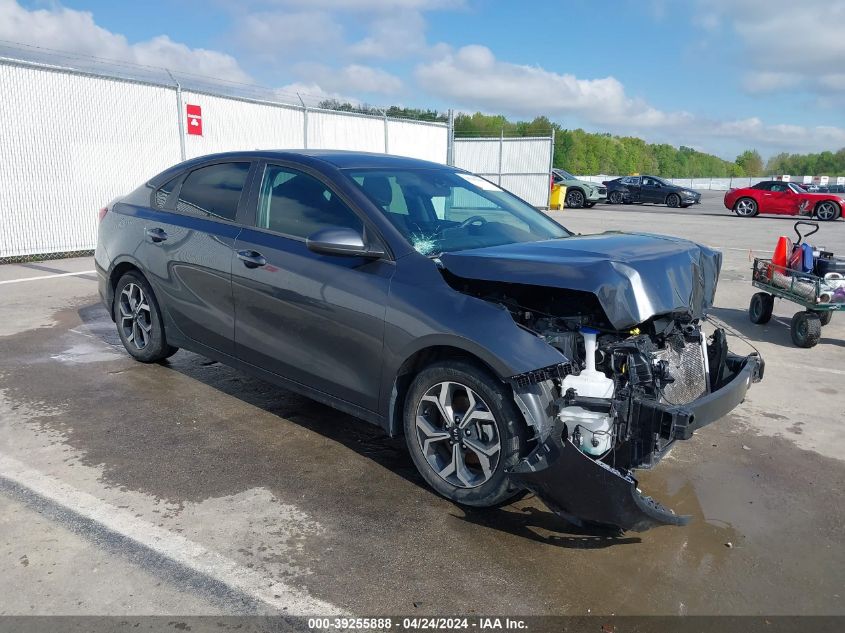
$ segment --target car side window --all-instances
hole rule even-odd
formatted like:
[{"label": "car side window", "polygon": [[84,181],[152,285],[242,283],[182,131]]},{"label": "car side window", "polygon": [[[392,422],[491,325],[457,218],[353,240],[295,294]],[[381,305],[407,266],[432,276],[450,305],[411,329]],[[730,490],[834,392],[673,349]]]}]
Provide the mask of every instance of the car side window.
[{"label": "car side window", "polygon": [[182,173],[167,182],[154,192],[153,197],[153,206],[158,209],[165,209],[170,195],[174,189],[177,183],[181,179]]},{"label": "car side window", "polygon": [[776,183],[772,185],[770,190],[773,192],[785,192],[789,189],[786,185],[778,183]]},{"label": "car side window", "polygon": [[409,214],[407,204],[404,193],[395,176],[391,176],[376,173],[369,175],[355,176],[353,179],[384,212],[405,215]]},{"label": "car side window", "polygon": [[240,198],[245,185],[250,166],[249,161],[217,164],[199,168],[191,172],[182,184],[176,206],[177,211],[191,215],[210,216],[229,221],[235,221]]},{"label": "car side window", "polygon": [[267,165],[260,189],[256,227],[271,230],[285,235],[303,239],[322,229],[333,227],[350,228],[363,234],[363,222],[335,193],[319,180],[307,174],[286,167]]},{"label": "car side window", "polygon": [[656,184],[654,180],[650,178],[643,178],[642,182],[643,186],[653,187]]}]

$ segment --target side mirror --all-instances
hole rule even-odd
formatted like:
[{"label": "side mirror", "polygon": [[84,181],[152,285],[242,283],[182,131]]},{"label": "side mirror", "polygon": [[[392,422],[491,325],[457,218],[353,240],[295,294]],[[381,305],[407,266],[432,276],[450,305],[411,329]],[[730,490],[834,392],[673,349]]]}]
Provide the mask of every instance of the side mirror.
[{"label": "side mirror", "polygon": [[367,246],[359,233],[352,229],[341,227],[332,227],[317,231],[306,239],[306,247],[313,252],[320,254],[340,256],[363,257],[376,259],[384,256],[386,252],[379,246]]}]

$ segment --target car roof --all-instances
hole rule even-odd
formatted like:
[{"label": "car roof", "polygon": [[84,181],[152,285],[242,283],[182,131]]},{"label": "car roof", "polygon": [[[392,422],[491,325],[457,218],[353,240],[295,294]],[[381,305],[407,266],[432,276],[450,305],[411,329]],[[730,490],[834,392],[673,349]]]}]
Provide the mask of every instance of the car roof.
[{"label": "car roof", "polygon": [[342,150],[314,149],[280,149],[278,150],[261,150],[241,152],[232,152],[202,156],[204,160],[212,159],[241,158],[247,157],[273,159],[294,159],[307,157],[325,162],[342,169],[353,168],[431,168],[454,169],[444,164],[409,157],[380,153]]},{"label": "car roof", "polygon": [[156,187],[166,182],[176,174],[207,162],[218,161],[239,161],[260,159],[293,161],[317,167],[321,163],[330,165],[338,169],[432,169],[454,171],[465,171],[460,169],[439,163],[402,156],[381,153],[339,150],[303,149],[238,151],[203,155],[174,165],[150,179],[149,184]]}]

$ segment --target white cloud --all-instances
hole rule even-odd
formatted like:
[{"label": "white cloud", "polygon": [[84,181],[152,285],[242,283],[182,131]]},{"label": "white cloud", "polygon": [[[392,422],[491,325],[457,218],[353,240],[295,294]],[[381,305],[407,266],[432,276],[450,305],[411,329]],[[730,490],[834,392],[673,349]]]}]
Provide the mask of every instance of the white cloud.
[{"label": "white cloud", "polygon": [[514,64],[497,60],[491,50],[483,46],[473,45],[449,52],[435,61],[418,65],[415,74],[420,85],[431,94],[467,109],[498,112],[527,117],[539,115],[576,118],[594,128],[680,144],[703,147],[721,154],[725,143],[739,143],[779,151],[816,151],[845,145],[845,129],[826,126],[807,127],[783,124],[767,124],[758,118],[727,121],[714,120],[684,111],[663,111],[639,98],[628,96],[622,83],[613,77],[582,79],[570,74],[559,74],[537,67]]},{"label": "white cloud", "polygon": [[397,77],[381,69],[357,64],[353,64],[337,69],[318,64],[300,64],[295,69],[298,75],[313,83],[320,85],[332,91],[352,93],[396,94],[402,89],[402,81]]},{"label": "white cloud", "polygon": [[786,89],[795,87],[800,85],[802,81],[802,77],[795,73],[763,71],[756,71],[747,74],[744,79],[744,87],[746,91],[753,93],[763,93],[780,91]]},{"label": "white cloud", "polygon": [[[313,10],[322,9],[336,11],[361,12],[393,12],[397,10],[413,10],[424,11],[444,9],[458,9],[466,5],[465,0],[258,0],[257,4],[287,7],[299,7]],[[237,4],[242,5],[243,1]]]},{"label": "white cloud", "polygon": [[50,9],[28,10],[21,6],[14,0],[0,0],[0,39],[122,62],[155,66],[231,81],[248,82],[250,77],[232,56],[215,51],[189,47],[162,35],[146,41],[130,44],[124,36],[107,30],[96,24],[91,13],[56,6]]},{"label": "white cloud", "polygon": [[747,88],[751,91],[785,91],[803,88],[821,92],[833,90],[845,92],[845,85],[835,79],[845,61],[845,38],[842,33],[845,22],[845,0],[804,0],[797,4],[791,0],[699,0],[701,9],[693,21],[701,26],[714,23],[727,25],[729,35],[741,49],[736,60],[749,67]]},{"label": "white cloud", "polygon": [[316,49],[333,47],[344,38],[343,28],[330,13],[323,11],[305,11],[289,13],[269,12],[247,13],[238,20],[235,29],[235,37],[240,44],[251,51],[259,53],[261,57],[312,51]]},{"label": "white cloud", "polygon": [[325,89],[317,83],[299,82],[294,82],[280,87],[273,91],[276,99],[283,103],[298,105],[303,102],[309,107],[317,107],[323,100],[336,100],[342,102],[348,102],[352,104],[358,104],[361,102],[356,98],[347,96]]},{"label": "white cloud", "polygon": [[349,53],[358,57],[393,58],[404,56],[410,54],[423,52],[427,47],[425,34],[426,22],[422,15],[416,11],[399,11],[374,19],[370,24],[369,33],[365,38],[349,47]]},{"label": "white cloud", "polygon": [[558,74],[539,67],[519,65],[497,60],[489,48],[478,45],[470,45],[449,53],[436,60],[418,65],[415,75],[421,86],[431,93],[462,106],[499,111],[521,116],[548,115],[552,116],[578,115],[598,124],[627,124],[632,126],[651,127],[683,124],[692,118],[690,114],[683,112],[667,113],[654,108],[642,100],[629,97],[621,83],[613,77],[594,79],[580,79],[571,74]]}]

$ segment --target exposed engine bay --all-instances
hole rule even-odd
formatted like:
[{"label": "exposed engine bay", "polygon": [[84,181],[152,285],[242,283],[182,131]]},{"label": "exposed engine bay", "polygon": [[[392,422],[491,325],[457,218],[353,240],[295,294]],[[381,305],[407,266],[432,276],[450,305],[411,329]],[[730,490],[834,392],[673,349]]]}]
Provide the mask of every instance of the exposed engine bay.
[{"label": "exposed engine bay", "polygon": [[505,307],[519,326],[530,331],[561,352],[565,362],[511,377],[515,400],[532,431],[531,451],[511,473],[512,480],[537,493],[551,508],[574,523],[586,522],[639,531],[662,524],[683,524],[688,521],[640,492],[632,470],[654,466],[678,439],[690,439],[694,430],[721,417],[742,401],[748,385],[762,376],[763,364],[759,356],[738,357],[729,353],[724,332],[717,328],[709,338],[703,333],[700,319],[686,313],[658,315],[633,328],[618,331],[609,323],[595,297],[588,293],[508,284],[451,279],[466,292]]}]

